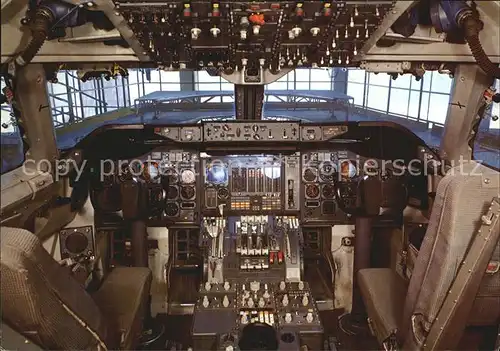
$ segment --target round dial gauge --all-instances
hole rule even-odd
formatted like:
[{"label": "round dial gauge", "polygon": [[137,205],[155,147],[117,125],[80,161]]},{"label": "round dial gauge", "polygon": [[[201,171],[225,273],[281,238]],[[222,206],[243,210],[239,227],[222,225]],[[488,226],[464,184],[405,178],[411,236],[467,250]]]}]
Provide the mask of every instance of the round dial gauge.
[{"label": "round dial gauge", "polygon": [[303,176],[304,180],[308,182],[312,182],[316,180],[317,174],[316,170],[315,170],[311,168],[308,168],[304,170]]},{"label": "round dial gauge", "polygon": [[320,178],[324,181],[333,181],[336,173],[337,173],[337,167],[334,163],[327,161],[322,164],[320,168]]},{"label": "round dial gauge", "polygon": [[169,200],[173,199],[177,198],[177,197],[179,193],[178,188],[175,186],[169,186],[168,188],[167,197]]},{"label": "round dial gauge", "polygon": [[374,160],[367,160],[364,165],[364,173],[368,175],[373,176],[378,174],[378,163]]},{"label": "round dial gauge", "polygon": [[146,164],[144,168],[144,176],[148,181],[157,180],[160,175],[158,164],[154,162],[152,162],[147,164]]},{"label": "round dial gauge", "polygon": [[166,168],[164,174],[168,180],[169,184],[173,184],[178,182],[178,174],[176,170],[172,168]]},{"label": "round dial gauge", "polygon": [[305,189],[306,195],[309,198],[316,198],[318,197],[320,192],[319,187],[315,184],[308,184]]},{"label": "round dial gauge", "polygon": [[192,199],[195,195],[195,190],[194,186],[182,186],[180,191],[182,198],[186,199],[187,200]]},{"label": "round dial gauge", "polygon": [[329,184],[325,184],[322,189],[322,193],[323,197],[329,199],[327,198],[332,198],[335,194],[335,189],[333,185]]},{"label": "round dial gauge", "polygon": [[172,203],[167,203],[165,207],[165,214],[169,217],[173,217],[177,216],[179,209],[178,205],[176,203],[170,202]]},{"label": "round dial gauge", "polygon": [[341,170],[340,172],[343,178],[345,178],[350,179],[355,177],[358,171],[355,165],[349,160],[343,160],[341,164]]},{"label": "round dial gauge", "polygon": [[189,170],[183,170],[181,173],[181,182],[185,184],[191,184],[195,182],[195,173],[191,170],[187,169]]},{"label": "round dial gauge", "polygon": [[223,187],[222,187],[218,189],[217,194],[218,198],[222,200],[224,200],[228,198],[229,196],[229,192],[227,188]]}]

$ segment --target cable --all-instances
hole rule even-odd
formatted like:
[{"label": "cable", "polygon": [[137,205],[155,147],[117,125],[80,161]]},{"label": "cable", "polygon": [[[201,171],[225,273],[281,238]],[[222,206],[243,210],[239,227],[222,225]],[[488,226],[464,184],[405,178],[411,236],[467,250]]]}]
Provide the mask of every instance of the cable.
[{"label": "cable", "polygon": [[489,59],[482,46],[480,42],[479,35],[481,28],[481,24],[478,19],[471,14],[468,14],[461,22],[461,23],[465,33],[465,37],[470,48],[471,52],[475,59],[477,63],[484,72],[493,77],[500,80],[500,70],[499,66],[495,64]]},{"label": "cable", "polygon": [[50,23],[52,23],[53,19],[52,15],[47,11],[41,9],[36,12],[32,28],[32,33],[33,37],[26,48],[23,53],[16,58],[16,63],[20,65],[20,66],[24,66],[30,62],[36,55],[43,45],[48,35],[49,31]]}]

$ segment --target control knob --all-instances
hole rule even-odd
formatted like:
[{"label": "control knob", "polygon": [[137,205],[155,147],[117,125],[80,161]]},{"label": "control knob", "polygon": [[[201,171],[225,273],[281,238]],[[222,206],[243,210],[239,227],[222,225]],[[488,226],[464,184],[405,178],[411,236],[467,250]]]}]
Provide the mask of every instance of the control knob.
[{"label": "control knob", "polygon": [[302,302],[303,306],[307,306],[309,303],[309,299],[307,295],[305,294],[303,297]]},{"label": "control knob", "polygon": [[256,281],[254,281],[250,283],[250,290],[254,292],[256,292],[260,290],[260,282]]},{"label": "control knob", "polygon": [[301,290],[305,289],[304,288],[304,283],[303,281],[299,281],[298,285],[298,289]]},{"label": "control knob", "polygon": [[229,306],[230,302],[227,296],[224,296],[223,301],[223,306],[227,308]]},{"label": "control knob", "polygon": [[258,305],[261,309],[262,308],[265,306],[265,301],[263,297],[262,296],[259,300]]},{"label": "control knob", "polygon": [[314,319],[312,312],[308,312],[306,316],[306,320],[308,323],[312,323]]},{"label": "control knob", "polygon": [[283,297],[282,301],[282,305],[285,307],[288,306],[289,301],[288,296],[286,293]]},{"label": "control knob", "polygon": [[264,298],[267,299],[271,296],[270,295],[267,289],[267,287],[263,295]]},{"label": "control knob", "polygon": [[210,291],[211,289],[211,283],[207,281],[205,284],[205,286],[204,286],[206,291]]},{"label": "control knob", "polygon": [[210,31],[213,37],[216,38],[221,31],[219,28],[215,27],[214,27],[210,29]]},{"label": "control knob", "polygon": [[209,305],[209,301],[207,296],[205,296],[203,297],[203,301],[202,303],[203,307],[207,308]]},{"label": "control knob", "polygon": [[294,37],[298,37],[302,31],[303,30],[299,27],[294,27],[291,31]]},{"label": "control knob", "polygon": [[192,28],[191,31],[191,38],[194,40],[198,39],[200,32],[201,34],[201,29],[199,28]]},{"label": "control knob", "polygon": [[248,316],[245,314],[242,315],[240,320],[241,324],[245,325],[248,324]]},{"label": "control knob", "polygon": [[292,321],[292,317],[291,313],[288,312],[285,314],[284,321],[285,319],[285,323],[291,323]]},{"label": "control knob", "polygon": [[310,31],[312,35],[312,36],[316,37],[320,31],[320,28],[318,27],[314,27],[310,29]]},{"label": "control knob", "polygon": [[252,298],[249,298],[247,302],[247,304],[249,308],[253,308],[254,306],[254,302]]},{"label": "control knob", "polygon": [[225,281],[224,286],[224,290],[227,291],[230,289],[230,283],[227,281]]},{"label": "control knob", "polygon": [[283,281],[281,281],[279,285],[280,290],[283,290],[281,291],[285,290],[286,287],[286,283]]}]

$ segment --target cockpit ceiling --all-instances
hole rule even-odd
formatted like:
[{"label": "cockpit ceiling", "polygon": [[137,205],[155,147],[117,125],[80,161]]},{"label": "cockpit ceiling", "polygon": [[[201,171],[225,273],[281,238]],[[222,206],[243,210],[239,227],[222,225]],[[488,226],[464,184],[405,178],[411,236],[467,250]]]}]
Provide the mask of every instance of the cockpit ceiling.
[{"label": "cockpit ceiling", "polygon": [[[47,40],[32,62],[47,63],[82,63],[111,62],[130,63],[142,66],[159,66],[168,69],[199,69],[222,66],[229,62],[235,69],[244,64],[255,70],[264,59],[264,66],[275,70],[288,67],[356,66],[371,62],[394,62],[393,66],[377,67],[382,71],[398,71],[405,62],[474,62],[469,46],[463,42],[451,43],[456,35],[436,32],[432,25],[419,24],[409,38],[402,35],[409,28],[397,29],[397,21],[410,21],[407,10],[426,2],[404,1],[361,2],[357,1],[326,2],[320,1],[242,2],[236,3],[229,1],[208,2],[196,1],[185,2],[177,1],[152,2],[96,0],[86,9],[93,14],[88,16],[100,29],[90,22],[49,35],[55,39]],[[27,2],[2,0],[1,59],[4,63],[24,49],[31,36],[25,25]],[[481,44],[492,62],[500,63],[499,31],[500,15],[500,1],[475,1],[484,28],[480,33]],[[64,0],[68,3],[80,3],[76,1]]]}]

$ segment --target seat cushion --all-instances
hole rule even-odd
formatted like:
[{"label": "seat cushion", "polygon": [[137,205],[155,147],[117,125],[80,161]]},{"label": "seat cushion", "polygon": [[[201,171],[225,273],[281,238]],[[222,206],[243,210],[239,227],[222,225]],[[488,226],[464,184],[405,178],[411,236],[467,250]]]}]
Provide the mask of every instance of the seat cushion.
[{"label": "seat cushion", "polygon": [[404,304],[407,290],[407,282],[391,269],[387,268],[372,268],[370,269],[363,269],[358,272],[358,282],[371,324],[375,334],[380,343],[387,339],[393,331],[397,330],[402,317]]},{"label": "seat cushion", "polygon": [[95,349],[100,344],[104,346],[111,344],[110,335],[107,323],[93,299],[75,279],[70,274],[68,270],[57,263],[42,245],[39,239],[32,233],[24,229],[16,228],[0,227],[1,258],[0,273],[1,277],[0,292],[0,311],[2,319],[14,329],[45,349],[70,349],[74,350]]},{"label": "seat cushion", "polygon": [[111,325],[121,336],[120,348],[124,349],[135,349],[141,334],[146,310],[151,287],[152,273],[148,268],[136,267],[115,267],[106,278],[98,291],[93,294],[94,300]]}]

